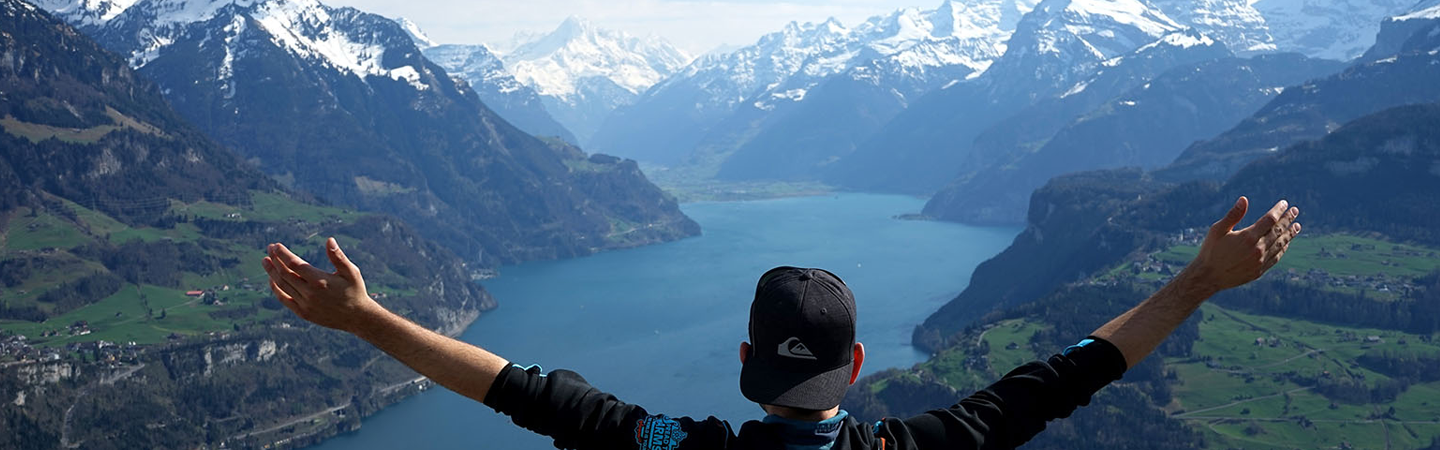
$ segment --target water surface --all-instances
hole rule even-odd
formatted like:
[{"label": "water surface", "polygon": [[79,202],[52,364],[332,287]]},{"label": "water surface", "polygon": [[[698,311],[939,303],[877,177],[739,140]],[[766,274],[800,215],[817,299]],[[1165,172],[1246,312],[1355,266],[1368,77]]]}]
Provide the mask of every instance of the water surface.
[{"label": "water surface", "polygon": [[[925,201],[905,196],[842,194],[829,196],[743,202],[685,204],[681,208],[704,227],[703,236],[675,242],[569,260],[533,263],[502,268],[501,277],[484,283],[502,305],[475,322],[461,338],[516,362],[577,371],[594,385],[657,414],[721,417],[736,425],[764,414],[738,390],[738,344],[745,339],[748,308],[758,276],[772,266],[787,265],[825,268],[841,276],[857,295],[859,340],[867,346],[866,374],[889,367],[913,365],[927,357],[908,344],[912,328],[965,287],[974,266],[1004,249],[1020,230],[894,219],[896,215],[919,211]],[[317,447],[325,450],[418,448],[433,449],[552,449],[551,441],[515,427],[506,417],[447,390],[436,389],[406,400],[365,420],[360,431],[335,438]]]}]

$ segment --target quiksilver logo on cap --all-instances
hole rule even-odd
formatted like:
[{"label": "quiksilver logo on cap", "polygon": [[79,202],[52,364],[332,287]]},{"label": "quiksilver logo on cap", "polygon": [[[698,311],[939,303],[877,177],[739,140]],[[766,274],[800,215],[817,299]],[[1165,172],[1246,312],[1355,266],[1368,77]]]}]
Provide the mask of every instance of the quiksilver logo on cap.
[{"label": "quiksilver logo on cap", "polygon": [[815,360],[817,359],[804,343],[800,342],[799,337],[792,337],[778,345],[778,355],[786,357],[800,359]]}]

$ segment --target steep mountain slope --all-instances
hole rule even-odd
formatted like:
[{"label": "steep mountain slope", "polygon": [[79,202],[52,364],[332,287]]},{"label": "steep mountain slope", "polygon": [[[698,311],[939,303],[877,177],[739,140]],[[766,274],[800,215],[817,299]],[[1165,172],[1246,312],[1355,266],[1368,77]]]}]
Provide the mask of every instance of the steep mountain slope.
[{"label": "steep mountain slope", "polygon": [[[178,112],[202,129],[286,183],[340,203],[405,217],[423,233],[471,260],[489,264],[588,254],[601,249],[631,246],[696,234],[699,227],[680,213],[675,203],[647,181],[633,164],[601,158],[589,164],[578,150],[544,143],[514,128],[480,102],[475,93],[423,57],[408,34],[395,21],[349,8],[331,8],[311,0],[270,0],[251,2],[212,2],[208,0],[141,0],[104,23],[80,28],[113,51],[129,56],[131,66],[160,85]],[[602,196],[578,188],[598,176],[618,188]]]},{"label": "steep mountain slope", "polygon": [[[1289,87],[1342,69],[1341,63],[1307,58],[1297,54],[1276,54],[1245,59],[1227,58],[1174,68],[1148,82],[1133,87],[1074,118],[1047,139],[1030,147],[1018,146],[1002,159],[967,166],[968,173],[938,192],[927,205],[924,213],[935,218],[970,223],[1022,223],[1030,193],[1054,176],[1069,172],[1131,166],[1153,169],[1169,164],[1187,145],[1229,129]],[[1017,123],[1028,117],[1033,122],[1040,113],[1017,115]],[[972,156],[981,154],[983,136]],[[1064,111],[1059,106],[1050,110]]]},{"label": "steep mountain slope", "polygon": [[648,88],[684,67],[692,59],[688,54],[657,37],[637,38],[626,33],[601,29],[583,19],[572,16],[551,32],[502,55],[505,64],[518,81],[531,87],[541,95],[549,112],[586,144],[605,118],[617,107],[630,104]]},{"label": "steep mountain slope", "polygon": [[[1440,237],[1431,226],[1440,210],[1433,193],[1440,189],[1440,103],[1397,107],[1355,120],[1318,141],[1300,143],[1252,162],[1223,185],[1212,182],[1174,184],[1157,181],[1136,169],[1079,173],[1054,178],[1032,196],[1028,227],[1009,249],[977,268],[970,287],[917,328],[916,340],[934,346],[988,312],[1030,302],[1066,284],[1098,275],[1097,271],[1113,267],[1132,252],[1157,250],[1168,235],[1211,222],[1239,195],[1251,196],[1252,202],[1283,198],[1303,207],[1308,231],[1364,233],[1376,232],[1395,240],[1440,245]],[[1252,210],[1249,221],[1264,212]]]},{"label": "steep mountain slope", "polygon": [[450,74],[461,78],[468,82],[483,103],[507,121],[529,134],[544,137],[555,137],[573,144],[578,144],[576,137],[566,128],[553,118],[547,110],[543,98],[533,89],[515,79],[505,67],[500,58],[483,45],[467,45],[447,44],[422,48],[423,54]]},{"label": "steep mountain slope", "polygon": [[[1399,105],[1440,101],[1440,86],[1433,82],[1440,74],[1440,22],[1415,27],[1411,36],[1392,33],[1381,34],[1388,39],[1375,44],[1376,50],[1367,55],[1368,62],[1361,62],[1338,74],[1288,89],[1239,125],[1212,139],[1189,146],[1170,166],[1156,172],[1158,178],[1176,181],[1199,179],[1223,180],[1251,161],[1302,140],[1322,137],[1344,123],[1359,117]],[[1387,26],[1411,28],[1408,24],[1391,22]],[[1384,49],[1396,49],[1389,56]]]},{"label": "steep mountain slope", "polygon": [[[833,19],[822,23],[790,24],[781,31],[764,36],[756,43],[728,54],[706,56],[648,91],[635,105],[617,110],[593,141],[593,148],[644,160],[673,165],[692,160],[721,160],[738,149],[747,161],[762,160],[777,149],[796,147],[799,155],[811,154],[822,161],[845,153],[863,135],[926,92],[984,69],[1005,50],[1004,42],[1021,16],[1035,5],[1034,0],[947,1],[934,10],[904,9],[848,28]],[[728,177],[788,177],[786,173],[749,173],[757,164],[738,162],[725,170]],[[815,164],[794,168],[803,178]],[[793,160],[805,160],[808,156],[784,156]],[[821,111],[834,120],[814,116]]]},{"label": "steep mountain slope", "polygon": [[473,279],[465,262],[395,219],[324,206],[290,193],[188,124],[166,104],[160,89],[90,39],[40,9],[18,0],[0,0],[0,153],[0,334],[5,336],[4,364],[0,366],[0,395],[31,400],[0,403],[0,422],[9,424],[0,439],[3,448],[170,448],[231,445],[259,446],[297,434],[294,430],[265,434],[269,441],[243,437],[307,413],[356,402],[347,412],[358,420],[362,405],[394,401],[380,388],[415,377],[394,363],[381,361],[363,370],[360,365],[380,357],[379,351],[337,333],[289,328],[289,316],[263,283],[258,263],[265,243],[283,239],[312,261],[325,260],[318,251],[325,236],[336,236],[347,245],[347,253],[366,269],[367,282],[386,305],[427,326],[455,334],[495,302]]},{"label": "steep mountain slope", "polygon": [[983,130],[1039,100],[1062,93],[1107,60],[1126,54],[1167,34],[1180,30],[1182,26],[1143,1],[1045,0],[1021,20],[1003,55],[981,76],[928,94],[894,118],[825,176],[827,181],[850,188],[927,194],[941,187],[956,174],[970,151],[970,143]]},{"label": "steep mountain slope", "polygon": [[1253,6],[1263,17],[1279,51],[1301,53],[1311,57],[1347,61],[1359,56],[1375,42],[1375,38],[1380,22],[1386,18],[1407,11],[1416,4],[1416,0],[1260,0],[1253,2]]}]

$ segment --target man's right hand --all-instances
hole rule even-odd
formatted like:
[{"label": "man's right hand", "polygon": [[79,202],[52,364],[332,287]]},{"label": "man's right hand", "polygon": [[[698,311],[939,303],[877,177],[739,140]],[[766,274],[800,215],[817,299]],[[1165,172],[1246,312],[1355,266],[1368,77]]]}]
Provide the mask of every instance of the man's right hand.
[{"label": "man's right hand", "polygon": [[1284,200],[1279,201],[1263,216],[1250,226],[1239,230],[1233,230],[1244,217],[1248,208],[1248,198],[1241,196],[1227,215],[1212,226],[1202,244],[1198,255],[1187,269],[1197,282],[1214,292],[1239,286],[1257,279],[1278,262],[1287,250],[1290,242],[1301,230],[1300,224],[1295,222],[1300,210],[1291,206]]},{"label": "man's right hand", "polygon": [[334,238],[329,238],[326,244],[326,253],[337,271],[331,273],[323,271],[313,266],[279,243],[271,244],[267,247],[268,256],[261,261],[270,279],[270,287],[279,301],[298,316],[315,324],[356,334],[364,324],[387,313],[384,308],[368,296],[360,270],[345,255]]}]

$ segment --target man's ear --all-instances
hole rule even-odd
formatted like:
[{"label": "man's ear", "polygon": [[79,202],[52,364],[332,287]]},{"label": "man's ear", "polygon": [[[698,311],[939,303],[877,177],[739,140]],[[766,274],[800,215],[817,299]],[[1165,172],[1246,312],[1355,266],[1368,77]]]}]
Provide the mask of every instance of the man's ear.
[{"label": "man's ear", "polygon": [[751,345],[747,342],[742,341],[739,347],[739,356],[742,366],[747,360],[750,355],[752,349]]},{"label": "man's ear", "polygon": [[853,357],[853,363],[852,376],[849,383],[853,385],[857,380],[865,358],[865,352],[863,344],[858,342],[854,344]]}]

